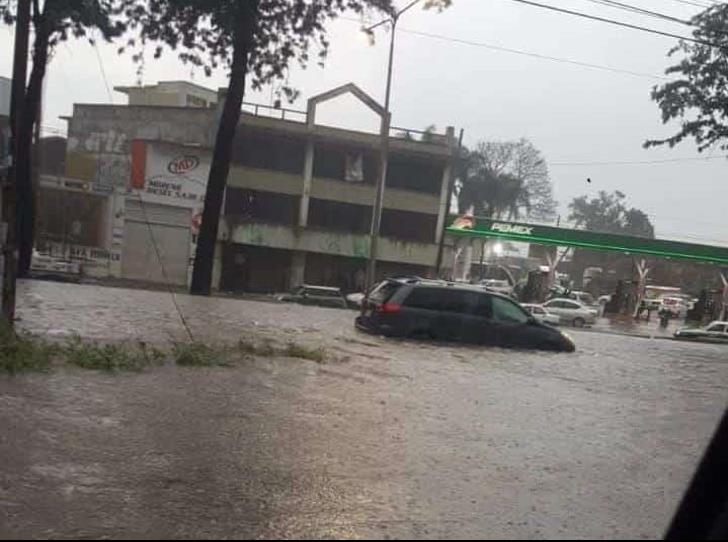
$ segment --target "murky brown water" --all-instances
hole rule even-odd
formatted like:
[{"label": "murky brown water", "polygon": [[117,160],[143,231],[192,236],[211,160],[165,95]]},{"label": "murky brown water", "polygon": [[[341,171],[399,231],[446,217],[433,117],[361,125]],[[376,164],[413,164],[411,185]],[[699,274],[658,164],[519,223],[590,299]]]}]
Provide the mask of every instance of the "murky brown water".
[{"label": "murky brown water", "polygon": [[[160,368],[141,374],[113,376],[63,368],[47,376],[0,377],[0,537],[235,537],[600,538],[661,536],[724,406],[728,388],[728,347],[573,332],[579,352],[567,355],[393,341],[362,335],[352,329],[353,312],[237,300],[181,296],[177,298],[197,337],[235,342],[242,335],[325,345],[340,361],[322,365],[288,358],[256,359],[232,369]],[[24,328],[57,336],[73,332],[96,338],[160,340],[185,337],[167,293],[37,282],[21,284],[19,312]]]}]

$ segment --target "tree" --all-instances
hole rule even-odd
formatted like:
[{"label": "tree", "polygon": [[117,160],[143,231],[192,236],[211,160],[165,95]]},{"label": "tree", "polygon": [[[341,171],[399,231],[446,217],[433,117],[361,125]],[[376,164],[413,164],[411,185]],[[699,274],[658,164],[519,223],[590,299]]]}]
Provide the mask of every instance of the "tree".
[{"label": "tree", "polygon": [[526,138],[518,141],[494,142],[480,142],[474,151],[466,151],[462,164],[459,203],[462,211],[471,206],[475,208],[477,214],[484,214],[488,217],[517,219],[524,215],[543,220],[554,218],[556,206],[546,164],[540,152]]},{"label": "tree", "polygon": [[[311,59],[311,49],[316,45],[318,62],[323,63],[329,48],[325,24],[347,9],[360,14],[367,10],[393,14],[393,0],[149,0],[149,10],[130,10],[129,15],[139,30],[142,40],[157,42],[155,57],[160,57],[165,46],[177,51],[181,60],[203,68],[208,75],[220,65],[230,69],[229,83],[215,141],[193,271],[190,293],[210,295],[213,261],[222,201],[229,169],[233,142],[239,120],[247,76],[250,75],[250,86],[256,90],[276,80],[284,80],[290,65],[295,62],[304,68]],[[279,92],[290,100],[297,96],[297,90],[283,84]],[[424,7],[444,8],[451,0],[429,0]]]},{"label": "tree", "polygon": [[[17,147],[15,159],[17,190],[17,226],[19,251],[18,264],[18,276],[25,276],[29,271],[33,248],[35,216],[33,188],[31,177],[31,153],[33,130],[37,121],[44,80],[48,63],[56,46],[70,37],[87,37],[91,44],[95,44],[93,33],[108,41],[119,36],[125,31],[126,25],[121,16],[136,4],[138,0],[46,0],[41,7],[40,0],[33,0],[31,19],[34,33],[32,57],[32,67],[22,101],[18,132],[14,136]],[[14,24],[16,0],[0,0],[0,18],[7,24]]]},{"label": "tree", "polygon": [[674,80],[652,89],[651,97],[660,107],[663,125],[675,120],[681,120],[680,130],[671,137],[645,141],[644,148],[668,144],[671,148],[687,138],[693,138],[700,152],[717,144],[722,151],[728,148],[728,4],[722,3],[710,7],[693,18],[690,23],[696,27],[692,35],[699,43],[682,40],[667,53],[671,57],[679,53],[684,57],[679,62],[666,70],[666,74],[675,76]]},{"label": "tree", "polygon": [[585,196],[576,198],[569,204],[570,214],[569,219],[574,222],[576,226],[592,231],[608,233],[623,234],[654,238],[654,228],[646,214],[641,210],[634,208],[628,209],[625,205],[626,195],[618,190],[611,194],[600,190],[598,197],[589,199]]}]

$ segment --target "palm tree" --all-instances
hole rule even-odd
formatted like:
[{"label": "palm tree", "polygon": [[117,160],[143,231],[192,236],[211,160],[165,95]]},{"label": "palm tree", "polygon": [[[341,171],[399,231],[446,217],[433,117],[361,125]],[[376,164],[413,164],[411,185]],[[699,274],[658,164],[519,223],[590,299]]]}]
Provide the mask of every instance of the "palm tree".
[{"label": "palm tree", "polygon": [[461,161],[461,168],[459,177],[458,204],[459,210],[462,214],[472,208],[474,214],[497,219],[519,219],[522,211],[530,211],[531,205],[529,193],[524,180],[506,173],[495,173],[488,168],[479,151],[466,152]]}]

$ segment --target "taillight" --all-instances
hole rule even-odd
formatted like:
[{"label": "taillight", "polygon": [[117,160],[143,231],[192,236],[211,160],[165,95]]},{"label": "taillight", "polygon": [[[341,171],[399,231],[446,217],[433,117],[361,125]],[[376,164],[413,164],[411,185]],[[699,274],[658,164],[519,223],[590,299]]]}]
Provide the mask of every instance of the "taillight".
[{"label": "taillight", "polygon": [[394,314],[400,312],[401,308],[400,304],[388,302],[383,304],[378,307],[378,312],[384,314]]}]

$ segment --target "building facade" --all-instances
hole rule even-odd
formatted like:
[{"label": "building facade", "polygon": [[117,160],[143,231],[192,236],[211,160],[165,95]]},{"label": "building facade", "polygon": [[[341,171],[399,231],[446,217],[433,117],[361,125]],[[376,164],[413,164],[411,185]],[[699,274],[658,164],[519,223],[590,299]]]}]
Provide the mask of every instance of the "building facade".
[{"label": "building facade", "polygon": [[[279,291],[304,282],[339,286],[349,291],[362,288],[369,247],[369,233],[379,160],[380,139],[378,135],[321,125],[314,122],[317,103],[350,92],[369,106],[377,104],[352,84],[311,99],[306,112],[245,105],[237,131],[218,238],[213,287],[220,290],[263,292]],[[206,95],[207,105],[147,105],[159,101],[152,94],[158,86],[124,90],[135,103],[143,93],[144,105],[75,105],[69,128],[65,177],[87,181],[94,193],[108,193],[104,249],[122,254],[116,273],[125,278],[188,284],[215,133],[217,109],[209,106],[213,96]],[[406,137],[390,137],[390,155],[382,218],[378,270],[380,275],[402,273],[432,276],[447,212],[447,196],[456,144],[452,127],[443,134],[407,132]],[[179,84],[179,95],[190,94],[187,85]],[[163,92],[170,103],[171,86],[166,84]]]}]

